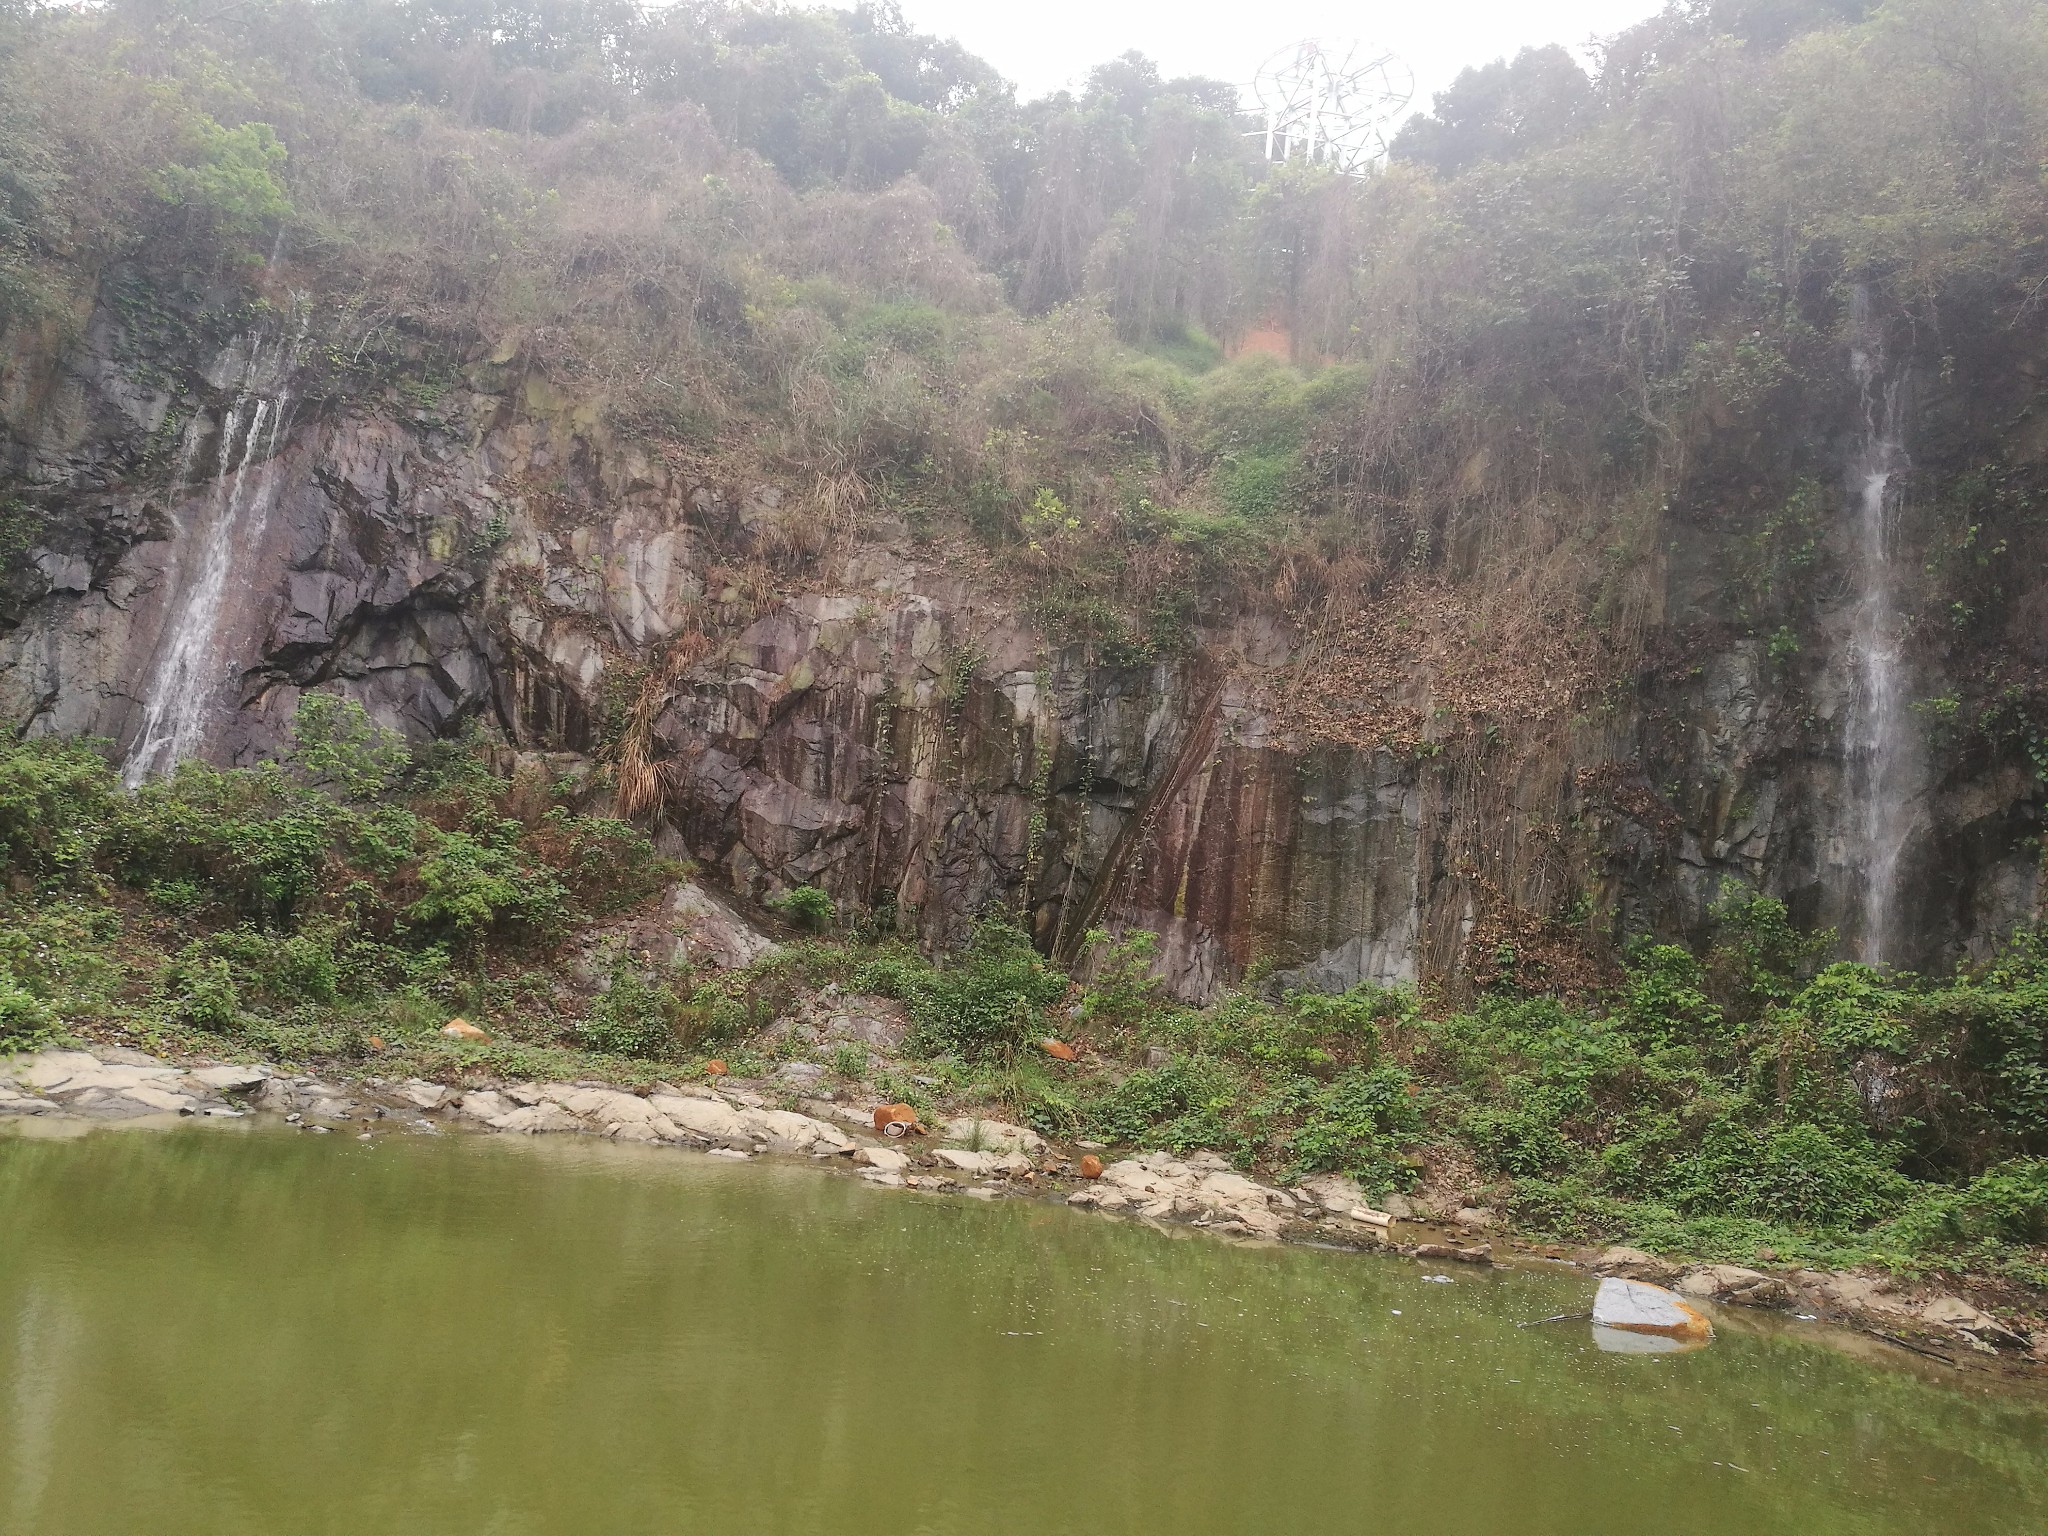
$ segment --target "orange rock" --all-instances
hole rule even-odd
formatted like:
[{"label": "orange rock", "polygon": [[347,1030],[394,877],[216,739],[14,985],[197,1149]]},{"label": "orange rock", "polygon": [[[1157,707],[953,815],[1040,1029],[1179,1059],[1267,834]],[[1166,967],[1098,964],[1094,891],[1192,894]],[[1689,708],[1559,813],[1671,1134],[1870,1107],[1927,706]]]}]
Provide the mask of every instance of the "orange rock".
[{"label": "orange rock", "polygon": [[876,1131],[887,1135],[900,1136],[915,1128],[917,1117],[913,1107],[903,1102],[878,1106],[873,1112],[873,1123]]},{"label": "orange rock", "polygon": [[1084,1156],[1079,1165],[1079,1172],[1082,1177],[1090,1179],[1098,1178],[1102,1175],[1104,1166],[1100,1158],[1092,1153]]},{"label": "orange rock", "polygon": [[1053,1038],[1045,1038],[1038,1043],[1048,1055],[1063,1061],[1077,1061],[1079,1053],[1073,1046]]},{"label": "orange rock", "polygon": [[441,1033],[446,1037],[477,1042],[488,1042],[492,1037],[483,1030],[463,1019],[457,1017],[442,1027]]},{"label": "orange rock", "polygon": [[720,1059],[713,1059],[705,1063],[705,1071],[707,1076],[719,1076],[728,1075],[729,1069],[726,1063]]}]

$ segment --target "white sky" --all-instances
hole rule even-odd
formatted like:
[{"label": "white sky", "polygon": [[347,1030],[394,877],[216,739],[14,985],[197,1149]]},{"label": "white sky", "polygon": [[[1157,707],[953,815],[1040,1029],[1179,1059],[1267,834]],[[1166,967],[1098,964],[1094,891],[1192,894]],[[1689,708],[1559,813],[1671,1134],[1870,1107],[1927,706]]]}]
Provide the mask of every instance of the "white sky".
[{"label": "white sky", "polygon": [[1411,0],[1403,6],[1373,6],[1342,0],[1011,0],[900,0],[905,18],[924,31],[955,37],[1017,84],[1025,99],[1078,83],[1090,67],[1135,47],[1159,62],[1165,75],[1201,74],[1245,84],[1266,57],[1301,38],[1373,42],[1398,52],[1416,77],[1415,106],[1423,107],[1465,67],[1512,54],[1524,46],[1556,42],[1578,51],[1591,37],[1609,35],[1661,9],[1661,0]]}]

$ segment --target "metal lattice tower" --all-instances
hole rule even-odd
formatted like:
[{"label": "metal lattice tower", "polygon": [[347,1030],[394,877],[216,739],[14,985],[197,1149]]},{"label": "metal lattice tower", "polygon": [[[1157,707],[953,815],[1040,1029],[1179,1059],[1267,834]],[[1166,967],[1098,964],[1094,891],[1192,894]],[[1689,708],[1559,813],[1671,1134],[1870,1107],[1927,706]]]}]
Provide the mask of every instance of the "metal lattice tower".
[{"label": "metal lattice tower", "polygon": [[1264,139],[1266,159],[1280,162],[1297,156],[1349,175],[1363,175],[1386,153],[1386,133],[1411,100],[1414,88],[1413,74],[1396,55],[1355,42],[1329,43],[1308,39],[1279,51],[1265,62],[1250,85],[1255,111],[1264,124],[1247,136]]}]

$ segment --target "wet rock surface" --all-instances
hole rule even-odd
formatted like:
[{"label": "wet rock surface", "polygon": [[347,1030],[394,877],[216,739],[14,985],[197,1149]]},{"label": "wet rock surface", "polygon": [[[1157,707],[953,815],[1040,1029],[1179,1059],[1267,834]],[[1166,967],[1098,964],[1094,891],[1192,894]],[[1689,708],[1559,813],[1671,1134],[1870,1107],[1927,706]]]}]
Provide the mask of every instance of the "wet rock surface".
[{"label": "wet rock surface", "polygon": [[[291,359],[270,338],[189,336],[182,352],[142,356],[110,301],[65,340],[8,359],[20,387],[0,398],[0,470],[38,509],[38,543],[0,579],[0,728],[104,736],[125,753],[141,736],[166,638],[189,594],[218,476],[167,484],[150,455],[166,423],[182,423],[200,464],[212,461],[254,354],[275,438],[242,468],[251,512],[212,616],[199,748],[214,761],[249,762],[275,752],[302,689],[338,688],[417,741],[485,718],[513,760],[550,776],[589,777],[611,689],[694,636],[646,724],[659,836],[707,873],[676,891],[655,942],[730,967],[763,952],[738,909],[805,883],[861,909],[890,909],[926,943],[954,943],[992,903],[1023,910],[1041,943],[1069,960],[1089,927],[1141,926],[1160,935],[1159,968],[1176,995],[1200,1002],[1238,979],[1256,954],[1278,958],[1277,984],[1325,988],[1461,974],[1473,925],[1491,907],[1548,913],[1562,881],[1661,935],[1703,936],[1714,894],[1731,879],[1786,899],[1803,922],[1835,923],[1859,882],[1839,846],[1846,786],[1836,728],[1854,696],[1845,637],[1824,635],[1792,698],[1785,670],[1723,612],[1729,554],[1716,527],[1673,515],[1665,640],[1689,646],[1688,667],[1644,666],[1601,731],[1531,730],[1496,753],[1423,756],[1302,736],[1278,702],[1317,644],[1273,612],[1199,623],[1183,658],[1125,665],[1041,631],[1006,597],[884,518],[768,595],[743,595],[720,575],[803,541],[799,497],[733,470],[673,463],[600,427],[601,412],[533,375],[479,361],[429,414],[373,405],[299,411]],[[2038,906],[2038,794],[2024,762],[1959,763],[1910,853],[1910,965],[1975,951]],[[848,1017],[841,1037],[890,1043],[865,1020]]]}]

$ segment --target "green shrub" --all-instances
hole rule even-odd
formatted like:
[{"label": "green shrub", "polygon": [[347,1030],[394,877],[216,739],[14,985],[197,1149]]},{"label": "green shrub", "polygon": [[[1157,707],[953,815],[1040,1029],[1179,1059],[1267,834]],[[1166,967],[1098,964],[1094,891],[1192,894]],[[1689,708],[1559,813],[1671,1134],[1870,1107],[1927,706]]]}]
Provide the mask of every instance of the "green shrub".
[{"label": "green shrub", "polygon": [[504,841],[488,840],[460,831],[435,834],[430,850],[420,862],[418,875],[423,894],[406,908],[407,919],[431,931],[473,940],[488,932],[507,929],[540,930],[557,928],[567,920],[567,891],[552,871],[536,866]]},{"label": "green shrub", "polygon": [[170,999],[172,1014],[181,1024],[218,1033],[232,1033],[241,1019],[241,998],[227,959],[189,951],[173,967],[169,979],[174,990]]},{"label": "green shrub", "polygon": [[[679,877],[681,870],[677,863],[660,855],[647,835],[629,823],[614,818],[576,815],[559,806],[550,809],[524,837],[524,845],[531,860],[546,866],[578,908],[588,915],[602,915],[630,907]],[[532,917],[522,920],[535,924],[545,919]]]},{"label": "green shrub", "polygon": [[1224,1063],[1203,1055],[1189,1055],[1159,1067],[1134,1070],[1106,1092],[1078,1106],[1079,1124],[1090,1134],[1105,1141],[1161,1148],[1182,1153],[1202,1148],[1240,1150],[1247,1144],[1234,1120],[1241,1101],[1240,1084]]},{"label": "green shrub", "polygon": [[199,910],[206,902],[206,891],[198,881],[189,877],[167,880],[156,880],[149,883],[147,893],[151,902],[165,912],[179,916],[188,916]]},{"label": "green shrub", "polygon": [[979,922],[968,945],[939,968],[928,967],[897,955],[863,969],[859,986],[904,1001],[913,1020],[915,1044],[929,1052],[953,1051],[972,1058],[1016,1048],[1042,1023],[1043,1011],[1065,993],[1068,978],[1045,963],[1022,931],[1000,917]]},{"label": "green shrub", "polygon": [[1717,999],[1729,1014],[1739,1019],[1755,1018],[1768,1006],[1788,1002],[1799,989],[1800,979],[1815,959],[1836,945],[1834,930],[1802,931],[1793,923],[1784,902],[1770,897],[1739,895],[1724,900],[1714,907],[1715,941],[1706,964]]},{"label": "green shrub", "polygon": [[394,791],[408,772],[411,756],[403,737],[372,722],[359,702],[334,694],[315,692],[302,695],[290,726],[291,759],[313,784],[335,787],[346,798],[367,799]]},{"label": "green shrub", "polygon": [[35,1050],[54,1042],[58,1038],[59,1024],[53,1011],[5,970],[0,970],[0,1053]]},{"label": "green shrub", "polygon": [[1720,1010],[1706,994],[1706,969],[1689,951],[1677,945],[1654,944],[1637,947],[1631,954],[1623,1009],[1632,1035],[1651,1044],[1707,1040],[1717,1033],[1722,1022]]},{"label": "green shrub", "polygon": [[288,1006],[297,1003],[332,1004],[340,993],[340,969],[331,932],[308,931],[283,935],[246,926],[211,935],[200,947],[205,954],[225,962],[248,994]]},{"label": "green shrub", "polygon": [[607,990],[597,999],[576,1029],[588,1048],[609,1054],[658,1060],[672,1058],[679,1046],[678,1024],[684,1008],[673,990],[664,983],[650,982],[637,966],[621,962],[612,969]]},{"label": "green shrub", "polygon": [[1286,509],[1291,485],[1299,472],[1297,457],[1291,453],[1245,454],[1219,471],[1219,491],[1224,504],[1230,514],[1249,523],[1270,521]]},{"label": "green shrub", "polygon": [[1960,1189],[1923,1189],[1882,1231],[1882,1237],[1916,1255],[1989,1243],[2021,1245],[2048,1243],[2048,1159],[2018,1159],[1987,1171]]},{"label": "green shrub", "polygon": [[1417,1102],[1419,1089],[1408,1070],[1391,1064],[1374,1068],[1350,1068],[1314,1093],[1289,1143],[1297,1166],[1301,1172],[1336,1171],[1354,1175],[1370,1190],[1386,1190],[1406,1174],[1400,1156],[1422,1130],[1423,1118]]},{"label": "green shrub", "polygon": [[1167,1004],[1163,988],[1153,969],[1158,947],[1156,934],[1135,928],[1115,938],[1106,929],[1096,928],[1084,935],[1094,977],[1084,986],[1081,1004],[1083,1020],[1116,1029],[1132,1029],[1149,1019]]},{"label": "green shrub", "polygon": [[235,913],[276,922],[287,922],[305,897],[317,889],[344,815],[333,800],[293,783],[274,764],[247,770],[219,770],[199,762],[186,762],[167,780],[152,781],[115,803],[103,844],[107,857],[127,883],[144,888],[163,881],[196,880],[210,887]]},{"label": "green shrub", "polygon": [[1861,1134],[1800,1122],[1778,1127],[1761,1139],[1751,1171],[1729,1193],[1728,1204],[1766,1218],[1820,1227],[1864,1225],[1889,1215],[1909,1193],[1909,1183],[1885,1160],[1881,1152]]},{"label": "green shrub", "polygon": [[41,738],[0,748],[0,865],[37,879],[68,876],[86,869],[93,854],[112,792],[113,778],[102,756],[87,742]]},{"label": "green shrub", "polygon": [[808,885],[799,885],[781,896],[771,899],[768,904],[795,925],[810,932],[821,932],[832,922],[836,909],[831,897],[819,888]]}]

